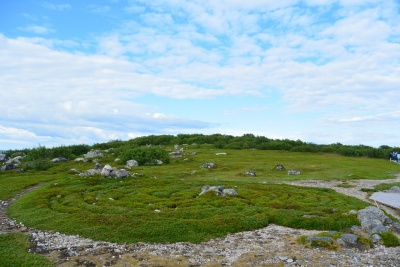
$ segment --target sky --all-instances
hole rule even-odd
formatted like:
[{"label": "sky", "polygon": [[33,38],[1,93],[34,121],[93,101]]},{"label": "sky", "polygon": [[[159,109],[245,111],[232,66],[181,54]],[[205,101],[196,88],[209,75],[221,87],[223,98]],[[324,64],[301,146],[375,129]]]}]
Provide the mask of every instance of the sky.
[{"label": "sky", "polygon": [[400,0],[151,0],[81,0],[61,1],[22,0],[16,1],[0,0],[0,150],[101,143],[113,140],[127,140],[146,135],[209,134],[223,134],[237,136],[249,133],[273,139],[288,139],[320,144],[342,143],[347,145],[400,146]]}]

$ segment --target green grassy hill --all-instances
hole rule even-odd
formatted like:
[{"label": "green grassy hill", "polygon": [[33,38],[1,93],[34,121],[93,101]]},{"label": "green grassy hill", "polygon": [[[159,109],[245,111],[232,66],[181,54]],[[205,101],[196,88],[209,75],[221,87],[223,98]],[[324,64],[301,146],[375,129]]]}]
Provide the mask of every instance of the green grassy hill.
[{"label": "green grassy hill", "polygon": [[[229,233],[260,228],[272,223],[297,228],[324,230],[343,230],[357,223],[355,215],[343,215],[353,209],[361,209],[369,204],[355,198],[344,196],[329,189],[307,188],[279,184],[280,182],[301,179],[341,180],[360,179],[378,179],[393,178],[399,170],[399,166],[386,160],[361,157],[347,157],[333,154],[268,150],[256,150],[218,149],[211,145],[183,145],[183,157],[169,159],[170,163],[157,166],[138,166],[130,170],[134,177],[118,179],[101,177],[100,175],[80,176],[70,171],[74,169],[83,172],[93,167],[96,163],[71,161],[52,163],[44,172],[32,169],[23,173],[8,171],[0,173],[0,199],[6,199],[27,187],[37,184],[43,184],[40,188],[20,198],[9,208],[9,215],[28,226],[46,230],[52,230],[70,234],[77,234],[97,240],[129,243],[134,242],[177,242],[182,241],[199,242],[215,237],[223,236]],[[218,186],[235,189],[239,195],[224,197],[209,193],[199,196],[203,185]],[[118,156],[115,150],[108,150],[103,158],[98,158],[100,166],[108,164],[114,167],[124,168],[125,163],[114,159]],[[201,168],[202,163],[211,162],[217,164],[217,168]],[[301,175],[287,175],[290,169],[300,170]],[[287,168],[282,172],[274,167],[279,164]],[[174,151],[173,146],[167,146],[162,149],[168,152]],[[255,178],[246,174],[250,170],[256,173]]]}]

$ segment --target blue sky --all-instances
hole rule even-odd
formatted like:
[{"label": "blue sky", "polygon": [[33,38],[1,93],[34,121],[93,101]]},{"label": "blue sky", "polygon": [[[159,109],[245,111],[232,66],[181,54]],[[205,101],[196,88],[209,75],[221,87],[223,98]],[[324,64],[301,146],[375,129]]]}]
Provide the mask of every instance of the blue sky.
[{"label": "blue sky", "polygon": [[12,1],[0,0],[0,88],[1,92],[0,149],[32,148],[42,144],[47,147],[75,144],[90,144],[118,139],[125,140],[145,135],[191,133],[240,135],[250,133],[276,139],[292,139],[321,144],[339,143],[354,145],[362,144],[377,147],[381,145],[399,146],[400,114],[398,102],[400,98],[400,1],[393,0],[177,0],[30,1]]}]

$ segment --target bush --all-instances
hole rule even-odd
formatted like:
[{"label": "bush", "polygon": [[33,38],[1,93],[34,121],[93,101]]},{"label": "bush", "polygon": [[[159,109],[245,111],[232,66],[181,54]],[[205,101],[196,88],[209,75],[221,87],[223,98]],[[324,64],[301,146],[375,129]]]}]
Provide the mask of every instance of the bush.
[{"label": "bush", "polygon": [[137,148],[122,150],[119,155],[121,162],[126,162],[126,161],[134,159],[134,160],[138,161],[139,165],[156,165],[156,160],[160,160],[164,163],[169,163],[169,153],[164,150],[160,148],[156,147],[139,147]]},{"label": "bush", "polygon": [[42,159],[37,159],[39,160],[30,161],[25,163],[24,166],[24,170],[26,171],[30,170],[45,171],[49,169],[54,165],[50,160]]}]

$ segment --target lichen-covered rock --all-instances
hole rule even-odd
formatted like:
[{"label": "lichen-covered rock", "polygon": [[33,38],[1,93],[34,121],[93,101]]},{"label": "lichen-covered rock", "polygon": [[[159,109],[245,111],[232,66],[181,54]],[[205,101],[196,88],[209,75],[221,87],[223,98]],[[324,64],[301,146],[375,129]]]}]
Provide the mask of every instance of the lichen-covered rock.
[{"label": "lichen-covered rock", "polygon": [[88,159],[89,158],[104,157],[104,154],[99,150],[91,150],[93,151],[89,151],[86,155],[85,153],[84,158]]},{"label": "lichen-covered rock", "polygon": [[357,216],[357,217],[361,224],[361,228],[366,232],[369,234],[373,234],[377,231],[383,231],[387,228],[383,225],[387,224],[392,223],[392,220],[388,217],[378,208],[374,206],[370,206],[366,208],[358,211]]},{"label": "lichen-covered rock", "polygon": [[340,238],[347,244],[351,245],[352,246],[358,245],[357,244],[358,240],[358,236],[354,234],[342,234]]},{"label": "lichen-covered rock", "polygon": [[8,160],[9,159],[7,155],[3,154],[0,154],[0,162],[3,162]]},{"label": "lichen-covered rock", "polygon": [[128,177],[130,176],[130,172],[125,170],[126,169],[122,169],[118,170],[114,171],[116,172],[112,172],[112,177],[119,178],[123,178]]},{"label": "lichen-covered rock", "polygon": [[62,157],[58,157],[60,158],[55,158],[51,160],[53,163],[57,163],[67,161],[67,159]]},{"label": "lichen-covered rock", "polygon": [[134,160],[128,160],[126,163],[126,167],[128,168],[135,167],[139,166],[139,165],[138,161]]},{"label": "lichen-covered rock", "polygon": [[400,187],[398,186],[394,186],[386,192],[391,193],[399,193],[400,195]]},{"label": "lichen-covered rock", "polygon": [[202,168],[217,168],[217,164],[210,162],[206,163],[205,163],[200,166]]}]

